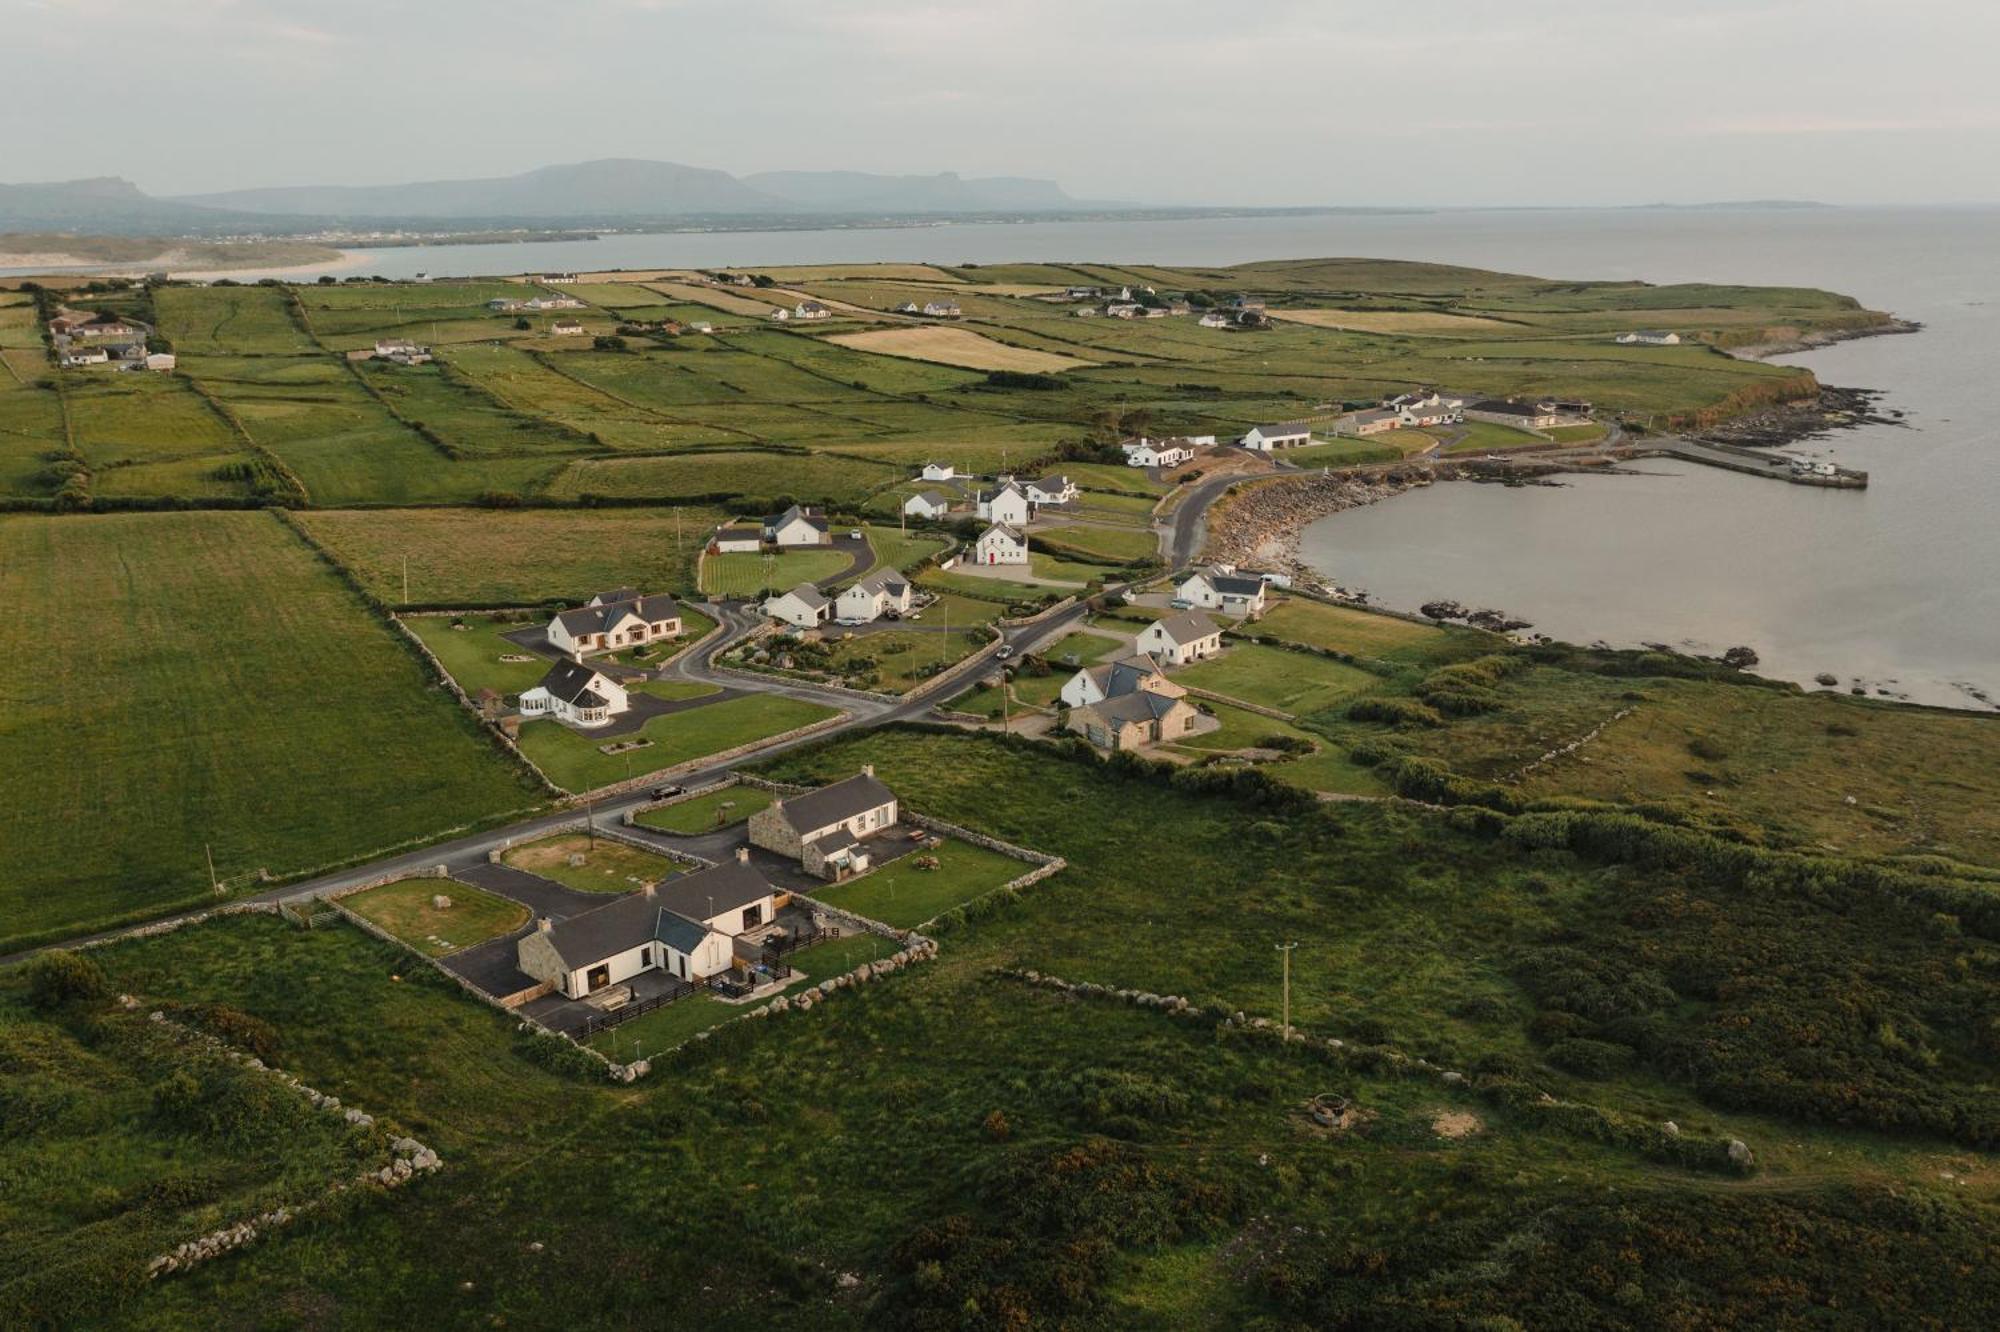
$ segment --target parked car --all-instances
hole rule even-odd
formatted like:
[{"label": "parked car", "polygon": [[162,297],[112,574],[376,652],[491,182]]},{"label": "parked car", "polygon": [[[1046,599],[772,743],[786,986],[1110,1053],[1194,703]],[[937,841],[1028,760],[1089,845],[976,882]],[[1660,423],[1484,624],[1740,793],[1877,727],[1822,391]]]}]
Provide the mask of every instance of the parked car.
[{"label": "parked car", "polygon": [[850,529],[848,536],[850,540],[859,541],[864,540],[864,532],[861,528]]},{"label": "parked car", "polygon": [[1187,599],[1179,597],[1175,597],[1170,602],[1170,608],[1176,610],[1185,610],[1193,608],[1193,602]]},{"label": "parked car", "polygon": [[652,788],[652,799],[665,799],[680,795],[685,793],[685,787],[673,783]]},{"label": "parked car", "polygon": [[1002,644],[995,655],[996,660],[1004,661],[1009,659],[1014,655],[1015,651],[1014,647],[1010,644]]}]

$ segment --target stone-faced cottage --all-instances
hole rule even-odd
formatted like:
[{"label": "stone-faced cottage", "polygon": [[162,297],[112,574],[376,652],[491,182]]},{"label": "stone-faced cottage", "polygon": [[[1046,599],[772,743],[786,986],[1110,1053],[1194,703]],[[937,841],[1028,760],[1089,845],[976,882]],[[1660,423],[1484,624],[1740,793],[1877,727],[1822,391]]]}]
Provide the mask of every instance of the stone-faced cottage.
[{"label": "stone-faced cottage", "polygon": [[894,793],[875,777],[872,765],[864,765],[858,775],[819,789],[777,801],[750,817],[747,834],[752,845],[798,860],[807,872],[829,880],[865,871],[871,863],[865,842],[897,824],[900,804]]}]

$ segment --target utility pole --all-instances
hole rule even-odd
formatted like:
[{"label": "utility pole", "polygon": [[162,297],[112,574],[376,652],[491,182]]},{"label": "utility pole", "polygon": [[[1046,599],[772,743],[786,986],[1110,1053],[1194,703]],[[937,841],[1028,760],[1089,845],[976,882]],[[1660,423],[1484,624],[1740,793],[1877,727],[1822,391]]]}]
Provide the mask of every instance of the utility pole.
[{"label": "utility pole", "polygon": [[402,556],[402,604],[407,607],[410,601],[409,593],[408,562],[407,553]]},{"label": "utility pole", "polygon": [[211,884],[212,893],[217,896],[221,895],[221,887],[216,876],[210,843],[204,842],[204,852]]},{"label": "utility pole", "polygon": [[594,815],[594,801],[586,800],[586,824],[588,844],[589,849],[594,852],[595,840]]},{"label": "utility pole", "polygon": [[1295,941],[1276,946],[1282,957],[1283,976],[1282,995],[1282,1016],[1283,1038],[1288,1044],[1291,1037],[1289,990],[1290,986],[1289,978],[1291,953],[1299,945]]}]

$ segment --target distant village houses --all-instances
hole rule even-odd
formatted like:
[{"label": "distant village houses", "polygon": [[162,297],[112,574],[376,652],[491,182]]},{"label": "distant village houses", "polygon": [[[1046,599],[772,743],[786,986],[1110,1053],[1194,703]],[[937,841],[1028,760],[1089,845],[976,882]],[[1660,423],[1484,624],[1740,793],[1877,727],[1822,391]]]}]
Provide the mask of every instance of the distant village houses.
[{"label": "distant village houses", "polygon": [[1678,333],[1659,330],[1638,330],[1619,334],[1615,340],[1618,344],[1665,345],[1679,345],[1683,339]]}]

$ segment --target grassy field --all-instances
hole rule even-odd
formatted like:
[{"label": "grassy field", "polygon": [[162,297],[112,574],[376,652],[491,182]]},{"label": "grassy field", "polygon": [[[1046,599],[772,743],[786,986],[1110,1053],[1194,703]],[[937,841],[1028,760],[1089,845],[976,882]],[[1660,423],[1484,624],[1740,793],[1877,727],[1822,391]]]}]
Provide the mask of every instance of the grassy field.
[{"label": "grassy field", "polygon": [[835,709],[781,697],[754,694],[650,719],[636,736],[652,742],[645,747],[619,754],[604,754],[599,747],[612,741],[579,733],[547,719],[524,726],[519,739],[523,751],[553,782],[569,791],[580,792],[658,771],[835,716]]},{"label": "grassy field", "polygon": [[1417,658],[1443,646],[1455,632],[1367,610],[1331,605],[1298,597],[1285,597],[1275,602],[1253,628],[1253,632],[1290,642],[1372,658]]},{"label": "grassy field", "polygon": [[514,845],[502,853],[502,863],[585,892],[621,894],[656,884],[681,872],[683,868],[670,860],[622,842],[583,833],[566,833]]},{"label": "grassy field", "polygon": [[788,589],[802,582],[823,582],[842,572],[849,565],[849,558],[844,552],[828,549],[790,549],[771,556],[745,551],[706,556],[701,562],[701,591],[712,596],[739,598]]},{"label": "grassy field", "polygon": [[[363,1194],[331,1224],[292,1228],[186,1280],[145,1283],[102,1243],[104,1202],[32,1232],[51,1259],[0,1275],[0,1304],[15,1322],[250,1323],[295,1306],[348,1325],[388,1324],[412,1307],[451,1309],[480,1324],[643,1323],[662,1283],[706,1285],[704,1318],[781,1317],[826,1328],[961,1325],[968,1300],[1036,1324],[1107,1326],[1630,1325],[1633,1307],[1668,1309],[1690,1326],[1762,1326],[1808,1308],[1885,1325],[1979,1326],[2000,1288],[1981,1258],[1996,1217],[1979,1156],[1927,1107],[1974,1104],[1981,1066],[1947,1057],[1920,1074],[1881,1039],[1884,1020],[1934,1050],[1966,1049],[1993,989],[1974,939],[1939,933],[1926,906],[1866,892],[1831,903],[1802,891],[1519,847],[1410,807],[1347,805],[1277,811],[996,740],[903,728],[786,756],[777,773],[816,782],[869,761],[914,806],[1064,855],[1070,867],[1019,901],[948,932],[940,959],[794,1014],[734,1025],[631,1087],[551,1070],[513,1023],[359,932],[236,918],[99,952],[112,988],[161,1002],[225,1004],[268,1026],[279,1065],[439,1147],[447,1170],[389,1200]],[[1329,1059],[1131,1006],[1059,995],[1000,978],[1005,967],[1160,993],[1277,1020],[1282,988],[1271,944],[1292,939],[1291,1018],[1361,1050]],[[606,1034],[616,1056],[653,1052],[739,1010],[700,996]],[[99,1125],[95,1161],[115,1161],[155,1130],[143,1092]],[[798,957],[814,981],[890,944],[842,939]],[[1360,1112],[1345,1134],[1312,1125],[1304,1103],[1333,1089]],[[1752,1146],[1757,1173],[1743,1181],[1699,1163],[1730,1137]],[[1814,1079],[1823,1072],[1851,1090],[1850,1123],[1827,1124]],[[39,1015],[6,1048],[68,1065]],[[1386,1066],[1384,1050],[1467,1073],[1462,1086]],[[782,1253],[808,1264],[797,1285],[770,1280]],[[115,1027],[79,1008],[77,1029],[105,1041]],[[1815,1295],[1768,1288],[1772,1272],[1789,1273]],[[10,1162],[38,1139],[9,1136]]]},{"label": "grassy field", "polygon": [[960,616],[950,616],[952,627],[946,631],[944,616],[927,611],[921,627],[892,628],[844,639],[834,638],[827,642],[827,666],[859,687],[894,693],[906,692],[942,668],[957,662],[993,641],[985,631],[961,624]]},{"label": "grassy field", "polygon": [[1034,535],[1040,540],[1087,561],[1095,559],[1120,563],[1137,562],[1158,557],[1161,539],[1149,528],[1115,527],[1077,523],[1038,531]]},{"label": "grassy field", "polygon": [[[1033,868],[1028,864],[956,839],[946,839],[935,851],[909,854],[857,879],[819,889],[813,894],[830,904],[899,928],[911,929],[999,887]],[[940,863],[933,869],[919,868],[914,862],[927,855]]]},{"label": "grassy field", "polygon": [[738,785],[662,808],[644,811],[636,816],[638,823],[649,828],[682,835],[693,835],[745,820],[777,799],[776,794],[756,788]]},{"label": "grassy field", "polygon": [[[1443,448],[1446,454],[1454,456],[1477,453],[1502,452],[1526,447],[1545,446],[1550,441],[1538,435],[1489,422],[1476,421],[1450,428],[1449,433],[1455,438]],[[1442,435],[1448,432],[1440,430],[1434,433]]]},{"label": "grassy field", "polygon": [[[520,775],[445,696],[430,688],[417,659],[275,518],[258,512],[70,518],[0,517],[0,638],[16,661],[33,661],[0,733],[0,842],[11,848],[0,933],[9,942],[191,903],[209,896],[208,854],[225,878],[264,868],[280,876],[390,847],[534,803]],[[49,615],[51,606],[88,607],[88,613]]]},{"label": "grassy field", "polygon": [[[444,955],[512,932],[527,922],[528,908],[460,882],[427,877],[397,881],[351,894],[341,900],[342,905],[429,956]],[[433,900],[440,895],[449,898],[450,906],[439,909]]]},{"label": "grassy field", "polygon": [[890,329],[834,335],[826,340],[848,348],[879,354],[898,356],[973,369],[1054,373],[1090,365],[1088,360],[998,343],[969,329],[949,327]]},{"label": "grassy field", "polygon": [[949,538],[929,532],[907,532],[885,525],[870,525],[864,528],[870,545],[875,552],[878,567],[907,570],[950,545]]},{"label": "grassy field", "polygon": [[855,458],[780,453],[719,451],[630,458],[581,459],[568,464],[550,484],[548,492],[554,498],[573,500],[592,495],[624,499],[657,499],[662,501],[722,495],[743,496],[758,500],[787,496],[814,501],[849,499],[896,477],[899,469]]},{"label": "grassy field", "polygon": [[[580,604],[602,590],[627,586],[685,594],[695,590],[695,559],[722,514],[714,509],[495,510],[433,509],[309,511],[298,520],[376,595],[392,605],[520,606],[558,598]],[[409,579],[407,604],[402,587],[406,560]]]},{"label": "grassy field", "polygon": [[1272,313],[1276,318],[1323,328],[1386,334],[1424,336],[1489,333],[1519,335],[1521,325],[1490,318],[1427,310],[1358,310],[1285,308]]},{"label": "grassy field", "polygon": [[1359,669],[1329,659],[1256,644],[1240,643],[1228,646],[1222,655],[1175,671],[1173,678],[1179,683],[1216,692],[1243,701],[1300,715],[1316,712],[1378,683],[1377,677]]}]

